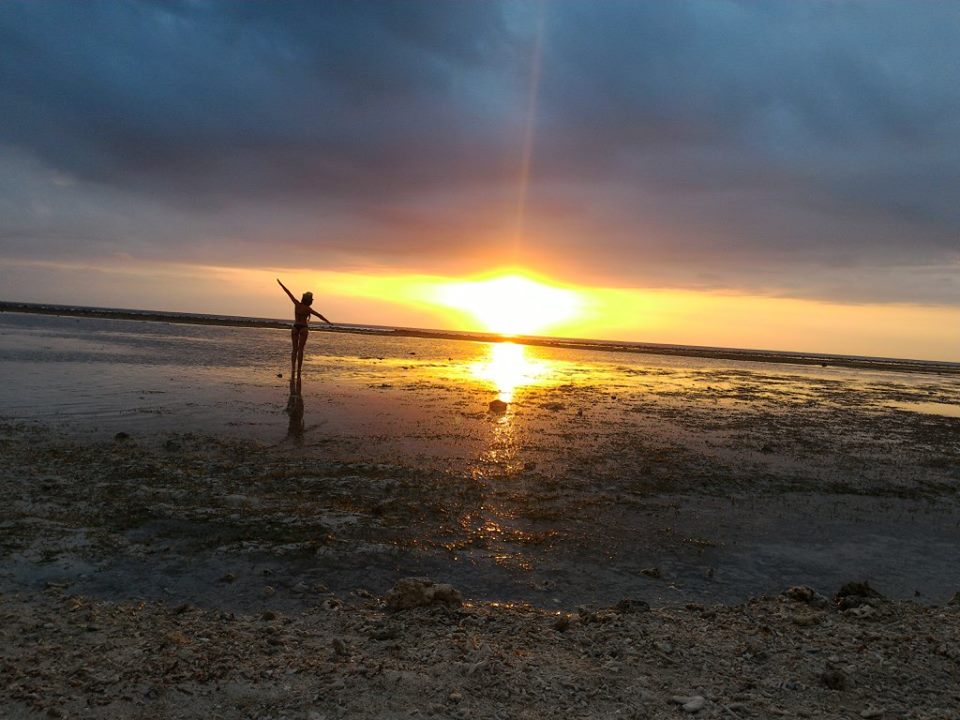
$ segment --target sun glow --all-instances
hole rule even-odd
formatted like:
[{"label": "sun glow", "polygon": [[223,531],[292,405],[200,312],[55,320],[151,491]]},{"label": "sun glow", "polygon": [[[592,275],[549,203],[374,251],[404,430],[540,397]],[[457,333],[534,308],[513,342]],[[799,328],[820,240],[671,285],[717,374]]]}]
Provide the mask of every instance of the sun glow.
[{"label": "sun glow", "polygon": [[511,274],[488,279],[444,284],[435,289],[434,300],[441,305],[469,314],[490,331],[509,336],[537,332],[575,318],[581,313],[583,303],[577,292],[569,289],[552,286],[521,275]]},{"label": "sun glow", "polygon": [[[911,356],[918,359],[960,361],[955,329],[960,325],[960,310],[956,305],[876,304],[833,303],[768,295],[678,289],[556,285],[536,276],[530,282],[548,287],[543,301],[526,304],[522,292],[514,307],[496,292],[499,278],[518,276],[522,288],[529,272],[505,270],[467,279],[431,274],[391,274],[371,269],[353,272],[282,267],[258,270],[219,266],[111,260],[96,265],[0,259],[0,274],[11,294],[26,302],[76,304],[76,297],[85,297],[85,304],[126,308],[134,297],[139,307],[236,316],[290,318],[290,302],[275,284],[278,276],[294,291],[314,290],[316,309],[335,323],[469,331],[498,327],[520,334],[551,334],[559,337],[789,350],[886,357]],[[468,306],[468,299],[485,308],[499,307],[506,324],[495,318],[483,324]],[[92,276],[99,284],[84,294]],[[466,286],[465,298],[455,290]],[[455,308],[440,299],[454,300]]]}]

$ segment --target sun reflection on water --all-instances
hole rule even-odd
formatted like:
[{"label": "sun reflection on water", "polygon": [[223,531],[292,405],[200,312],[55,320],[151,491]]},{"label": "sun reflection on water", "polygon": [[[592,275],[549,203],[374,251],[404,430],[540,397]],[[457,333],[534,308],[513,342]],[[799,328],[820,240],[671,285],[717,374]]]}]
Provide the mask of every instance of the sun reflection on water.
[{"label": "sun reflection on water", "polygon": [[508,342],[490,344],[488,357],[473,363],[469,366],[470,373],[474,378],[491,384],[499,394],[499,399],[508,403],[512,401],[516,389],[523,386],[541,383],[549,373],[550,365],[547,361],[529,358],[526,347]]},{"label": "sun reflection on water", "polygon": [[535,349],[509,342],[488,344],[484,356],[466,366],[467,373],[473,381],[498,393],[498,398],[509,405],[507,410],[495,416],[487,449],[481,453],[473,472],[481,498],[476,507],[460,518],[461,527],[467,535],[465,546],[482,552],[495,564],[513,570],[528,572],[534,569],[529,546],[549,541],[550,534],[523,527],[523,522],[512,517],[512,511],[502,494],[509,486],[511,497],[522,490],[522,474],[529,465],[522,456],[528,437],[525,422],[519,422],[512,405],[521,388],[543,387],[558,381],[563,372],[562,364],[555,360],[534,356]]}]

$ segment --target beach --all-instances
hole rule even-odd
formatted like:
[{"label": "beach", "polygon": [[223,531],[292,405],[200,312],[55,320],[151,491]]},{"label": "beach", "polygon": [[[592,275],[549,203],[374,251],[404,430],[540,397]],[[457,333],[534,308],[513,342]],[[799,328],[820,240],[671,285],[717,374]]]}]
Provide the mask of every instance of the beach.
[{"label": "beach", "polygon": [[[289,333],[280,329],[151,323],[128,319],[1,314],[0,319],[2,485],[0,589],[4,616],[4,703],[13,717],[678,717],[824,717],[953,718],[960,703],[960,610],[950,602],[960,589],[955,560],[960,550],[960,374],[737,359],[354,333],[312,333],[300,388],[289,385]],[[418,607],[390,609],[391,590],[411,576],[452,587]],[[837,593],[850,581],[870,583],[854,592]]]}]

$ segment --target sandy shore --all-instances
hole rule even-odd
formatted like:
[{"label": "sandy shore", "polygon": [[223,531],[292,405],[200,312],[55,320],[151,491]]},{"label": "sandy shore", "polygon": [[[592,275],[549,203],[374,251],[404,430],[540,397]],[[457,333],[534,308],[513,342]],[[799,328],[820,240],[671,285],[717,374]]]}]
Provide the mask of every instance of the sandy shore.
[{"label": "sandy shore", "polygon": [[[571,602],[559,576],[511,565],[510,543],[532,564],[542,561],[534,550],[557,539],[527,530],[508,538],[457,522],[491,501],[479,487],[426,468],[326,460],[256,444],[180,433],[140,439],[121,436],[109,443],[74,442],[41,426],[3,425],[0,596],[3,682],[0,697],[7,718],[409,718],[672,717],[956,718],[960,700],[960,606],[944,601],[889,601],[860,589],[865,596],[835,597],[838,587],[819,587],[829,598],[804,591],[735,603],[675,602],[649,608],[644,601],[672,581],[651,566],[648,590],[620,597],[620,602]],[[462,586],[467,602],[390,610],[390,587],[407,569],[426,570],[439,581],[455,580],[456,557],[505,557],[513,578],[529,578],[526,602],[485,602]],[[949,482],[940,487],[921,474],[917,484],[897,491],[925,503],[954,503]],[[545,514],[544,527],[575,523],[583,508],[575,499],[567,506],[533,503],[522,506]],[[582,493],[612,508],[624,502],[623,492],[607,493],[599,482]],[[492,572],[467,561],[461,577]],[[663,502],[656,489],[647,488],[644,502]],[[655,517],[672,518],[676,509],[665,503]]]},{"label": "sandy shore", "polygon": [[2,597],[2,703],[7,718],[89,717],[94,718],[536,718],[799,717],[822,718],[956,718],[960,700],[960,605],[933,607],[855,597],[815,604],[791,598],[761,599],[733,607],[692,605],[648,611],[626,602],[612,609],[546,612],[529,606],[445,605],[390,611],[378,598],[317,596],[313,606],[293,614],[266,611],[253,616],[178,604],[97,602],[53,587],[46,592]]},{"label": "sandy shore", "polygon": [[[795,367],[552,349],[487,347],[476,343],[331,334],[316,345],[300,395],[289,393],[276,331],[21,316],[0,335],[0,377],[7,389],[0,419],[0,717],[125,718],[685,717],[958,718],[958,555],[960,547],[960,382],[950,376]],[[438,597],[451,602],[399,609],[393,587],[413,575],[447,585]],[[885,598],[864,589],[840,587],[864,579]],[[489,403],[502,395],[510,401],[497,411]],[[437,586],[421,587],[423,603]]]}]

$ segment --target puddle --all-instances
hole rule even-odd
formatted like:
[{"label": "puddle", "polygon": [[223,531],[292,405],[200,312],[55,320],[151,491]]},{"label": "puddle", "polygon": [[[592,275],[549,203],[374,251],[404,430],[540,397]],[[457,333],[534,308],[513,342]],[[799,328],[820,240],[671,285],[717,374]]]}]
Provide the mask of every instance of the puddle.
[{"label": "puddle", "polygon": [[903,410],[928,415],[935,415],[945,417],[960,418],[960,405],[940,402],[920,401],[911,402],[905,401],[899,402],[890,402],[886,403],[886,407],[894,409]]}]

